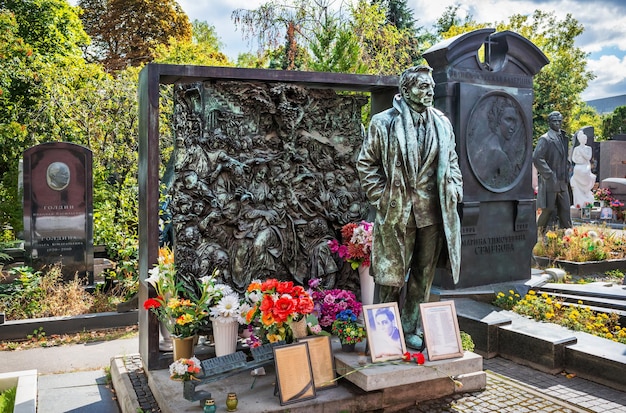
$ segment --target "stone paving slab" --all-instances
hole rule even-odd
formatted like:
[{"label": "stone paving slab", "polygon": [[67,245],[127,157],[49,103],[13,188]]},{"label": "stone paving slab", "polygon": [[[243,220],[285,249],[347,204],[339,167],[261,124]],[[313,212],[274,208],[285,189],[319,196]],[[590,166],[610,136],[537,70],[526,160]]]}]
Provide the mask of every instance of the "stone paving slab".
[{"label": "stone paving slab", "polygon": [[39,375],[38,380],[38,411],[49,413],[64,413],[68,412],[77,413],[116,413],[120,411],[111,391],[111,386],[107,384],[106,372],[102,369],[98,370],[77,372],[70,374],[57,374]]}]

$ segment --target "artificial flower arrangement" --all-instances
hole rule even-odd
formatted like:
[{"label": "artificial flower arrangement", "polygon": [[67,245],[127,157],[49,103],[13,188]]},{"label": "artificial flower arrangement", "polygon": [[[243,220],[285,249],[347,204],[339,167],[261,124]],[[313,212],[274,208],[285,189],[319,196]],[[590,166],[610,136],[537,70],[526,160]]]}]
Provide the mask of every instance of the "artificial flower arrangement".
[{"label": "artificial flower arrangement", "polygon": [[177,360],[172,363],[169,367],[170,378],[173,380],[180,380],[184,381],[191,380],[198,380],[196,376],[201,370],[201,365],[200,360],[195,357],[188,358],[190,359],[182,358]]},{"label": "artificial flower arrangement", "polygon": [[263,343],[272,343],[284,340],[290,342],[293,338],[289,323],[300,320],[313,312],[314,306],[312,298],[306,290],[290,281],[280,281],[272,278],[264,281],[256,280],[252,281],[245,292],[245,301],[243,305],[249,306],[245,316],[245,323],[260,327],[259,339]]},{"label": "artificial flower arrangement", "polygon": [[366,221],[362,221],[359,223],[349,223],[344,225],[341,230],[342,243],[341,244],[335,239],[328,241],[328,245],[331,251],[338,254],[340,258],[351,264],[352,269],[356,269],[361,265],[366,266],[370,266],[370,258],[372,243],[372,234],[373,224]]},{"label": "artificial flower arrangement", "polygon": [[188,337],[196,335],[205,322],[209,314],[209,308],[217,302],[225,293],[229,287],[215,282],[218,273],[216,269],[211,276],[204,277],[198,281],[198,287],[201,293],[198,299],[187,298],[183,296],[184,292],[181,283],[176,281],[176,271],[173,253],[169,248],[160,248],[158,262],[149,272],[150,276],[145,280],[156,289],[156,297],[147,299],[143,304],[145,309],[152,311],[165,326],[170,334],[176,337]]},{"label": "artificial flower arrangement", "polygon": [[361,342],[366,336],[366,332],[362,325],[357,324],[357,316],[349,309],[340,312],[332,323],[331,328],[331,332],[339,338],[341,344],[355,344]]},{"label": "artificial flower arrangement", "polygon": [[[327,327],[331,326],[333,322],[342,311],[349,310],[358,318],[362,312],[362,303],[356,299],[355,295],[352,291],[340,289],[332,289],[330,290],[312,290],[311,294],[319,321],[319,325],[323,327]],[[314,289],[319,286],[319,279],[313,279],[309,281],[309,288]]]}]

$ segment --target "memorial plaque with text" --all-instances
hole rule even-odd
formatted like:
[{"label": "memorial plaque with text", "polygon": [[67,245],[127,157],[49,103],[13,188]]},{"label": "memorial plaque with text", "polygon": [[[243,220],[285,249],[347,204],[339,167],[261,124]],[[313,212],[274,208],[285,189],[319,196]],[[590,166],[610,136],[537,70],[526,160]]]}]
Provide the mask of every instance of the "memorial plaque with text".
[{"label": "memorial plaque with text", "polygon": [[93,284],[93,252],[92,153],[88,148],[74,144],[61,142],[39,144],[24,151],[24,228],[27,263],[36,269],[62,262],[63,279],[72,280],[76,274],[88,284]]}]

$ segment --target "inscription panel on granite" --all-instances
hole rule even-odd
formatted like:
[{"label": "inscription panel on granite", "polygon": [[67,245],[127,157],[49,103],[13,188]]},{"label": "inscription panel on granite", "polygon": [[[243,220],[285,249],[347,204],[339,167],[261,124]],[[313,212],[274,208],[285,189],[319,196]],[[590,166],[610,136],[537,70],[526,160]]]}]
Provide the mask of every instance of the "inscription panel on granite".
[{"label": "inscription panel on granite", "polygon": [[26,255],[28,263],[36,269],[41,269],[46,266],[61,263],[64,280],[72,280],[76,274],[88,283],[93,285],[93,217],[92,194],[92,153],[87,147],[63,142],[55,142],[34,146],[24,152],[24,226]]}]

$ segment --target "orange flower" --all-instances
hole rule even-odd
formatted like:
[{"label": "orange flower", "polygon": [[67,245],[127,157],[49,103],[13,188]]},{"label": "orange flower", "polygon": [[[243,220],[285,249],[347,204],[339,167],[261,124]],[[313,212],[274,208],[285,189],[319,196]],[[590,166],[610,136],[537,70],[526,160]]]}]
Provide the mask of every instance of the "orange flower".
[{"label": "orange flower", "polygon": [[304,298],[298,299],[296,307],[296,311],[299,313],[304,314],[308,314],[312,312],[314,308],[314,303],[311,297],[306,297]]},{"label": "orange flower", "polygon": [[275,321],[273,314],[270,312],[266,313],[263,313],[261,319],[262,323],[266,326],[269,326],[275,323],[276,319]]},{"label": "orange flower", "polygon": [[248,286],[247,291],[247,292],[251,292],[255,290],[260,290],[261,288],[261,284],[257,282],[253,282]]}]

